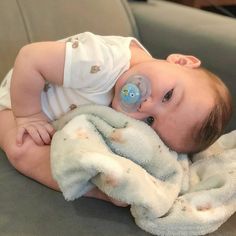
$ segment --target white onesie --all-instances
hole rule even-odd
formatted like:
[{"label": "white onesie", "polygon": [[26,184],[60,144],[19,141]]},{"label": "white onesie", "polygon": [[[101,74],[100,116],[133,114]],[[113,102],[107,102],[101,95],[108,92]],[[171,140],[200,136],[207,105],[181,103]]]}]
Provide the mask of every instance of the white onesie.
[{"label": "white onesie", "polygon": [[[66,47],[64,73],[64,82],[62,87],[47,83],[41,95],[42,108],[44,112],[51,120],[55,120],[68,111],[80,105],[89,104],[91,103],[109,106],[113,97],[113,88],[117,80],[130,66],[130,61],[131,57],[130,46],[131,41],[134,41],[140,47],[148,53],[146,49],[133,37],[109,36],[102,36],[93,34],[89,32],[85,32],[60,41],[66,41]],[[0,110],[10,108],[10,100],[9,90],[12,71],[10,71],[2,83],[0,90]]]}]

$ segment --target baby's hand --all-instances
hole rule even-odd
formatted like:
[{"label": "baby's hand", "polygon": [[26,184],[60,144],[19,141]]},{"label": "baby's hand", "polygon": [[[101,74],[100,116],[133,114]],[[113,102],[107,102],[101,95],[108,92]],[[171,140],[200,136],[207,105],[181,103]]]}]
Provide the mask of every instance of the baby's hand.
[{"label": "baby's hand", "polygon": [[23,140],[24,134],[29,134],[33,140],[37,145],[46,145],[50,144],[51,140],[52,137],[55,132],[54,128],[53,127],[48,121],[47,117],[41,112],[42,113],[35,114],[30,116],[22,117],[16,117],[17,130],[16,137],[16,141],[18,145],[22,145],[23,144]]}]

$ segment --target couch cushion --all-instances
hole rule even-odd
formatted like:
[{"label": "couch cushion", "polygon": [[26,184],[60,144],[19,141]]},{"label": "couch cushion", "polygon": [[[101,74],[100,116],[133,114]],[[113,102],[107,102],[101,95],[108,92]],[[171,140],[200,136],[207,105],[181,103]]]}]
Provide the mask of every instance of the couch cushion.
[{"label": "couch cushion", "polygon": [[0,3],[0,53],[1,57],[0,64],[0,82],[6,73],[12,66],[17,53],[20,47],[21,47],[28,42],[27,34],[26,33],[23,20],[21,16],[21,13],[17,5],[15,0],[1,0]]},{"label": "couch cushion", "polygon": [[80,32],[89,31],[99,34],[106,35],[110,34],[128,36],[135,35],[136,30],[134,25],[134,21],[127,7],[126,1],[122,0],[98,0],[94,1],[80,0],[21,0],[17,1],[13,0],[0,0],[0,53],[1,57],[0,72],[0,81],[13,64],[17,51],[25,44],[29,42],[51,40],[57,40]]},{"label": "couch cushion", "polygon": [[65,201],[61,193],[57,192],[46,187],[18,173],[8,162],[4,154],[0,149],[0,186],[1,190],[0,199],[0,207],[1,211],[0,218],[0,235],[9,236],[17,236],[21,235],[28,236],[59,236],[57,235],[66,236],[92,236],[101,235],[105,236],[116,235],[123,236],[127,235],[144,236],[150,235],[141,230],[134,222],[128,208],[122,208],[116,207],[110,203],[95,199],[83,198],[70,202]]},{"label": "couch cushion", "polygon": [[[4,153],[0,150],[0,187],[1,191],[0,198],[0,207],[1,211],[0,218],[0,234],[6,236],[17,236],[21,235],[28,236],[42,236],[46,235],[55,236],[61,235],[78,236],[95,236],[99,235],[106,236],[150,236],[150,234],[142,230],[135,224],[128,208],[122,208],[116,207],[110,203],[99,200],[84,197],[74,201],[68,202],[63,198],[62,194],[46,187],[18,173],[9,163]],[[235,231],[235,227],[236,213],[230,219],[215,232],[208,236],[217,236],[224,235],[233,236]]]}]

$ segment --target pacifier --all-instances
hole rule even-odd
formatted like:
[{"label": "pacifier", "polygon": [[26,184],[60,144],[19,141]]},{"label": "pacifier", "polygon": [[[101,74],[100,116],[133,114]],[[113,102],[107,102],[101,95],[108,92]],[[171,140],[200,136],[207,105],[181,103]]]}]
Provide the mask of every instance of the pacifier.
[{"label": "pacifier", "polygon": [[135,112],[140,107],[141,103],[151,95],[151,86],[150,82],[145,76],[141,75],[134,75],[130,77],[129,77],[127,81],[121,89],[120,94],[120,104],[122,109],[126,112]]}]

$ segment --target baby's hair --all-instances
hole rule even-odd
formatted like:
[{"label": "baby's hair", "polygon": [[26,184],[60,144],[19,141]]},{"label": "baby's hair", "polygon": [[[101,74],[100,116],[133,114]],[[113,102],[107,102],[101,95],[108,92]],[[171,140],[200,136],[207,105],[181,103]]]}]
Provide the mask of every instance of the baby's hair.
[{"label": "baby's hair", "polygon": [[205,74],[209,80],[211,86],[213,90],[215,97],[215,104],[206,118],[203,123],[200,129],[195,137],[195,142],[197,145],[195,152],[198,152],[203,150],[210,146],[214,142],[223,134],[224,130],[232,115],[233,110],[232,99],[229,91],[225,84],[220,80],[218,76],[204,68],[200,67],[202,68],[197,69]]}]

